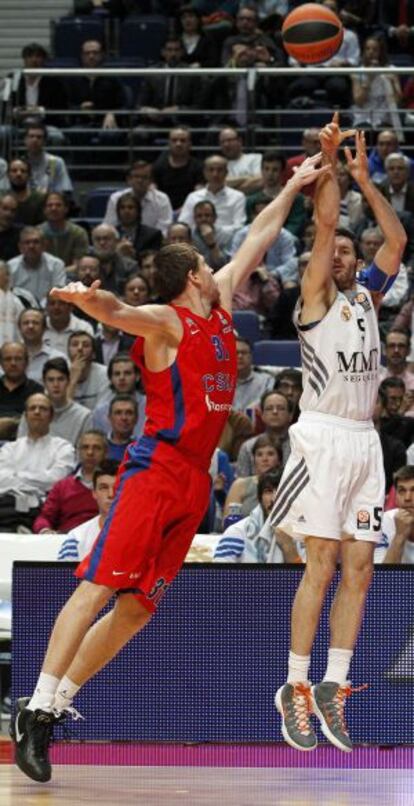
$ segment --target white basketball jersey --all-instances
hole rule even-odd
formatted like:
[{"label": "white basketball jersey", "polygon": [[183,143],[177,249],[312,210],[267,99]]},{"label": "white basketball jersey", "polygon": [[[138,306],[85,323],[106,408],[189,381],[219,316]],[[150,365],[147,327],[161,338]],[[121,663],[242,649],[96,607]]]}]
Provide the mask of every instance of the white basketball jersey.
[{"label": "white basketball jersey", "polygon": [[377,317],[370,294],[362,285],[357,284],[355,291],[345,293],[338,290],[336,298],[325,317],[314,325],[299,325],[300,301],[296,309],[294,319],[298,331],[301,347],[303,375],[303,393],[300,400],[301,411],[315,411],[355,420],[370,420],[376,403],[379,380],[380,344]]}]

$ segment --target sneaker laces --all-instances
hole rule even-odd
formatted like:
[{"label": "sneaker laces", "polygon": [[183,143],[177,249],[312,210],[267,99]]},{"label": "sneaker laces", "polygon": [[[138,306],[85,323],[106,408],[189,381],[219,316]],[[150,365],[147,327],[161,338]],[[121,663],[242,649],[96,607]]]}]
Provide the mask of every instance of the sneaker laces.
[{"label": "sneaker laces", "polygon": [[296,683],[293,685],[292,706],[297,728],[302,734],[307,735],[311,734],[310,717],[312,710],[312,698],[310,686],[302,683]]},{"label": "sneaker laces", "polygon": [[348,730],[346,724],[344,710],[346,699],[354,693],[357,693],[368,688],[368,684],[364,684],[358,687],[353,688],[349,682],[338,687],[337,692],[332,702],[332,707],[336,716],[339,720],[341,731],[347,734]]},{"label": "sneaker laces", "polygon": [[74,721],[78,721],[80,719],[85,720],[85,717],[78,712],[77,709],[72,706],[68,705],[61,709],[53,709],[53,713],[56,719],[65,718],[66,715],[71,716]]}]

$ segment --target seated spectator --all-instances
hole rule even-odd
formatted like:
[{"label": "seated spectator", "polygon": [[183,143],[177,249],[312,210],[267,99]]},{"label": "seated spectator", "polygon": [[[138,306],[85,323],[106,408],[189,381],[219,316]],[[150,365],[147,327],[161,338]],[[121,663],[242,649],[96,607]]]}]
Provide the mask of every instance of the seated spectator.
[{"label": "seated spectator", "polygon": [[158,189],[167,195],[171,203],[173,210],[179,210],[188,194],[204,183],[204,179],[202,162],[191,154],[192,141],[190,128],[177,126],[169,131],[169,146],[167,150],[163,150],[152,166],[152,174]]},{"label": "seated spectator", "polygon": [[[138,108],[139,114],[139,128],[134,131],[135,137],[144,135],[145,128],[158,126],[169,127],[176,126],[186,121],[187,116],[180,114],[186,111],[199,108],[199,98],[200,94],[199,83],[195,81],[188,64],[184,59],[184,52],[180,38],[173,34],[169,34],[161,49],[160,60],[154,66],[165,70],[165,76],[160,74],[152,76],[144,80],[140,88]],[[172,74],[169,68],[188,68],[188,76]]]},{"label": "seated spectator", "polygon": [[209,471],[212,483],[211,487],[209,505],[208,509],[202,522],[197,529],[197,533],[216,533],[222,531],[223,510],[227,494],[234,479],[234,471],[229,461],[227,454],[219,448],[216,448],[212,456]]},{"label": "seated spectator", "polygon": [[64,286],[66,282],[66,273],[63,261],[45,251],[44,239],[42,234],[37,228],[25,227],[20,231],[19,248],[21,254],[9,261],[10,274],[13,287],[19,287],[29,291],[40,304],[47,296],[51,288]]},{"label": "seated spectator", "polygon": [[281,286],[279,280],[269,272],[265,265],[261,263],[250,276],[234,293],[232,299],[232,306],[233,310],[253,310],[262,320],[262,330],[265,337],[271,330],[275,307],[280,296],[281,290]]},{"label": "seated spectator", "polygon": [[245,197],[243,193],[226,185],[227,167],[227,162],[221,155],[212,155],[204,161],[204,173],[206,181],[206,186],[189,194],[186,199],[180,213],[180,221],[186,223],[193,229],[195,228],[194,207],[198,202],[207,200],[213,202],[217,215],[217,225],[230,236],[239,228],[243,226],[246,220],[245,207]]},{"label": "seated spectator", "polygon": [[[148,303],[150,300],[150,288],[146,279],[138,271],[128,277],[124,285],[123,298],[126,303],[134,307]],[[131,343],[134,342],[132,338]]]},{"label": "seated spectator", "polygon": [[203,33],[201,15],[198,10],[188,3],[179,8],[178,12],[180,28],[180,39],[183,53],[182,58],[190,67],[214,67],[219,66],[219,60],[218,47],[214,38]]},{"label": "seated spectator", "polygon": [[71,267],[74,262],[88,251],[89,245],[88,237],[84,228],[68,220],[69,205],[64,195],[56,192],[46,194],[44,206],[45,221],[38,229],[43,233],[45,249],[54,256],[61,259],[66,267]]},{"label": "seated spectator", "polygon": [[396,212],[406,211],[414,216],[414,182],[410,181],[411,163],[410,158],[398,151],[388,154],[385,158],[384,163],[386,175],[378,187],[391,204],[393,208]]},{"label": "seated spectator", "polygon": [[28,378],[26,373],[28,362],[27,348],[19,342],[4,342],[0,348],[0,364],[4,374],[0,378],[0,440],[14,439],[20,419],[24,411],[27,398],[31,395],[43,391],[42,386],[38,383]]},{"label": "seated spectator", "polygon": [[[292,420],[293,412],[293,408],[292,401],[287,399],[282,393],[270,390],[264,392],[260,401],[260,414],[264,428],[264,433],[274,441],[279,443],[283,452],[283,464],[285,464],[290,452],[290,446],[288,430]],[[236,472],[238,477],[252,476],[254,471],[253,456],[252,450],[257,436],[250,438],[241,445],[237,461]]]},{"label": "seated spectator", "polygon": [[112,460],[103,460],[95,470],[93,476],[93,495],[98,511],[98,515],[74,528],[70,531],[61,546],[57,560],[63,560],[80,561],[89,553],[104,524],[113,500],[118,463]]},{"label": "seated spectator", "polygon": [[[409,285],[408,274],[406,266],[402,263],[395,282],[383,297],[379,311],[379,319],[381,334],[384,336],[388,331],[392,321],[403,303],[407,298],[409,290]],[[369,265],[374,260],[377,249],[381,246],[384,241],[384,237],[379,227],[369,227],[363,230],[360,241],[361,252],[365,265]]]},{"label": "seated spectator", "polygon": [[407,330],[400,329],[393,326],[388,332],[385,339],[385,349],[386,367],[380,367],[379,374],[380,381],[390,377],[402,379],[404,383],[406,394],[400,410],[404,415],[414,416],[414,374],[411,370],[408,363],[408,357],[410,350],[410,336]]},{"label": "seated spectator", "polygon": [[108,417],[110,424],[110,431],[107,438],[108,446],[108,458],[121,462],[127,447],[134,438],[134,432],[138,417],[138,409],[136,401],[133,397],[126,394],[117,394],[111,400],[109,404]]},{"label": "seated spectator", "polygon": [[293,541],[286,535],[277,529],[277,543],[274,551],[269,552],[270,546],[269,542],[259,536],[265,521],[272,509],[282,472],[280,468],[273,471],[263,473],[259,478],[257,485],[257,495],[258,503],[247,517],[228,527],[223,534],[218,542],[214,553],[213,562],[248,563],[268,563],[299,562],[300,558]]},{"label": "seated spectator", "polygon": [[123,194],[132,192],[141,205],[141,222],[146,226],[158,229],[165,235],[168,227],[172,222],[173,214],[171,203],[167,195],[153,186],[152,170],[150,164],[142,159],[131,164],[126,176],[128,187],[123,190],[116,191],[109,197],[104,220],[105,223],[116,227],[119,223],[116,210],[117,201]]},{"label": "seated spectator", "polygon": [[107,434],[111,425],[108,417],[110,401],[117,395],[127,395],[135,400],[137,405],[138,415],[137,421],[134,430],[134,436],[137,437],[141,435],[143,428],[145,417],[145,412],[146,398],[139,385],[140,377],[138,368],[127,353],[119,353],[112,358],[109,363],[107,372],[109,381],[109,387],[96,406],[93,412],[93,427]]},{"label": "seated spectator", "polygon": [[43,343],[49,347],[68,355],[68,340],[71,335],[80,331],[85,331],[93,337],[94,330],[90,323],[73,314],[73,306],[69,303],[54,298],[49,295],[47,299],[46,308],[46,328],[43,339]]},{"label": "seated spectator", "polygon": [[49,435],[49,428],[53,413],[53,407],[47,396],[41,393],[29,395],[26,401],[25,410],[28,429],[28,435],[0,447],[0,532],[16,532],[21,526],[25,527],[25,531],[31,530],[33,523],[48,492],[54,483],[68,474],[75,467],[75,458],[73,446],[68,441]]},{"label": "seated spectator", "polygon": [[107,447],[105,438],[102,433],[92,430],[87,430],[79,439],[77,446],[77,451],[79,463],[75,471],[53,485],[33,525],[33,532],[38,533],[66,533],[97,514],[97,505],[92,489],[94,472],[106,459]]},{"label": "seated spectator", "polygon": [[25,157],[30,166],[30,176],[29,180],[31,189],[40,191],[44,193],[54,191],[64,193],[70,196],[73,192],[73,186],[64,159],[58,156],[50,154],[45,150],[46,136],[46,128],[42,123],[27,123],[25,137],[24,141],[26,150]]},{"label": "seated spectator", "polygon": [[103,323],[98,324],[95,340],[96,361],[100,364],[108,366],[111,360],[121,352],[128,352],[134,341],[134,337],[128,334],[123,333],[117,329]]},{"label": "seated spectator", "polygon": [[137,263],[129,257],[123,257],[118,250],[119,236],[115,227],[105,224],[100,224],[92,230],[92,241],[94,253],[99,258],[101,287],[118,295],[122,293],[123,287],[128,276],[137,269]]},{"label": "seated spectator", "polygon": [[[89,409],[69,399],[68,393],[70,377],[68,362],[63,358],[52,358],[46,362],[43,368],[43,382],[45,390],[53,406],[53,417],[49,428],[51,435],[61,437],[74,445],[78,444],[79,439],[84,432],[91,427],[91,413]],[[18,437],[27,435],[27,424],[24,414],[20,421],[18,429]]]},{"label": "seated spectator", "polygon": [[15,341],[18,337],[18,319],[24,308],[23,304],[15,294],[10,290],[10,270],[8,264],[0,260],[0,345],[7,341]]},{"label": "seated spectator", "polygon": [[216,225],[217,216],[215,206],[210,200],[197,202],[194,207],[194,217],[195,227],[192,234],[192,240],[193,244],[197,250],[204,258],[207,264],[215,271],[224,266],[228,261],[228,254],[226,250],[231,240],[230,233]]},{"label": "seated spectator", "polygon": [[274,40],[268,35],[263,32],[258,26],[259,21],[257,12],[255,8],[246,6],[239,9],[236,16],[236,32],[228,36],[224,41],[221,56],[221,63],[224,67],[231,57],[234,46],[241,45],[246,45],[252,48],[264,47],[274,56],[277,50]]},{"label": "seated spectator", "polygon": [[278,373],[274,380],[274,390],[280,392],[291,402],[293,409],[292,420],[292,424],[296,421],[300,413],[299,403],[303,390],[302,377],[302,373],[300,370],[293,368],[285,368]]},{"label": "seated spectator", "polygon": [[17,204],[15,223],[26,226],[35,226],[43,222],[44,218],[44,204],[45,196],[44,191],[35,190],[30,187],[30,165],[24,158],[15,158],[10,161],[8,167],[8,176],[10,187],[9,193],[13,196]]},{"label": "seated spectator", "polygon": [[[366,126],[376,129],[391,125],[397,132],[401,132],[401,124],[398,109],[402,96],[401,86],[398,76],[392,73],[382,74],[362,74],[351,75],[353,103],[351,110],[353,114],[353,126],[361,127]],[[367,67],[389,66],[389,60],[387,50],[386,41],[380,37],[369,36],[364,40],[362,52],[362,66]]]},{"label": "seated spectator", "polygon": [[[119,197],[116,204],[116,210],[119,223],[116,228],[120,239],[117,245],[117,251],[126,256],[131,258],[136,261],[138,253],[144,250],[151,249],[158,250],[162,244],[162,234],[160,230],[153,227],[149,227],[141,223],[141,206],[137,198],[132,192],[128,192]],[[123,245],[130,247],[127,251],[122,250]]]},{"label": "seated spectator", "polygon": [[[65,122],[62,116],[53,114],[53,110],[64,110],[68,108],[68,98],[65,85],[58,77],[46,75],[28,75],[20,70],[17,85],[12,96],[12,101],[20,123],[28,116],[42,118],[46,113],[48,135],[57,144],[61,143],[64,138],[54,127],[62,126]],[[44,68],[49,55],[42,45],[36,42],[32,42],[25,45],[21,52],[24,68],[31,69]]]},{"label": "seated spectator", "polygon": [[0,192],[3,193],[9,190],[9,183],[7,173],[7,163],[4,159],[0,157]]},{"label": "seated spectator", "polygon": [[19,252],[19,245],[20,227],[15,224],[17,209],[17,203],[12,194],[6,194],[0,198],[0,255],[1,259],[7,261],[17,256]]},{"label": "seated spectator", "polygon": [[359,191],[352,189],[352,178],[345,163],[337,162],[336,171],[340,193],[340,214],[338,223],[340,227],[344,227],[354,232],[363,217],[362,195]]},{"label": "seated spectator", "polygon": [[121,110],[124,105],[124,93],[122,85],[116,77],[110,75],[106,76],[92,76],[87,73],[88,69],[103,68],[105,55],[103,44],[96,40],[86,40],[81,44],[80,61],[80,66],[85,69],[85,75],[78,75],[69,79],[68,85],[70,105],[72,109],[79,109],[83,111],[90,111],[90,116],[79,116],[76,122],[79,127],[88,129],[95,128],[106,130],[115,130],[118,126],[114,112],[104,110]]},{"label": "seated spectator", "polygon": [[43,310],[30,308],[22,311],[18,322],[21,339],[26,346],[28,355],[27,376],[41,384],[43,379],[43,368],[46,362],[53,358],[60,358],[65,359],[65,354],[42,343],[46,325],[46,316]]},{"label": "seated spectator", "polygon": [[241,512],[244,517],[248,516],[254,508],[259,503],[257,497],[257,486],[258,478],[264,473],[270,472],[281,466],[283,458],[282,450],[277,440],[267,434],[263,434],[255,438],[252,448],[253,475],[241,477],[236,479],[231,486],[226,498],[223,515],[225,519],[229,513],[231,505],[238,503],[241,507]]},{"label": "seated spectator", "polygon": [[239,336],[236,341],[237,363],[237,378],[235,395],[233,405],[236,410],[252,415],[252,410],[254,406],[261,398],[264,392],[273,389],[274,382],[274,378],[266,372],[253,369],[252,358],[252,349],[250,343]]},{"label": "seated spectator", "polygon": [[189,225],[183,222],[177,222],[171,224],[168,229],[167,234],[165,241],[166,244],[181,243],[185,243],[192,244],[192,234],[191,229]]},{"label": "seated spectator", "polygon": [[[273,151],[268,151],[263,156],[261,168],[263,180],[263,186],[261,190],[253,194],[248,195],[246,199],[246,207],[247,217],[250,222],[253,218],[255,205],[259,202],[268,202],[275,198],[282,191],[284,180],[284,174],[286,163],[285,157]],[[297,237],[301,237],[306,221],[306,213],[303,193],[299,193],[295,198],[288,216],[283,227]]]},{"label": "seated spectator", "polygon": [[221,154],[227,161],[227,169],[226,186],[238,189],[246,194],[255,192],[263,187],[263,179],[261,171],[262,155],[259,153],[245,153],[243,150],[243,141],[240,132],[235,129],[230,127],[225,127],[219,133],[219,145]]},{"label": "seated spectator", "polygon": [[219,442],[219,446],[227,455],[231,462],[236,462],[241,445],[252,436],[254,432],[252,423],[250,418],[242,412],[232,408],[226,422]]},{"label": "seated spectator", "polygon": [[[287,228],[283,227],[280,231],[277,237],[270,246],[263,259],[263,263],[271,276],[285,287],[297,286],[299,283],[298,260],[297,255],[297,240]],[[247,224],[235,233],[232,239],[229,251],[230,257],[235,254],[248,234],[251,224]],[[259,196],[252,209],[252,220],[269,204],[269,199]]]},{"label": "seated spectator", "polygon": [[379,392],[382,406],[380,417],[380,432],[399,440],[408,448],[414,440],[414,418],[406,416],[402,413],[406,396],[406,390],[404,381],[400,378],[389,377],[381,381],[379,388]]},{"label": "seated spectator", "polygon": [[391,53],[414,55],[414,34],[413,30],[414,24],[414,8],[410,2],[400,3],[396,3],[391,0],[381,0],[379,11],[379,19],[382,31],[385,35],[390,47]]},{"label": "seated spectator", "polygon": [[383,514],[382,523],[382,538],[379,544],[375,547],[374,556],[374,563],[403,564],[414,564],[414,465],[403,465],[394,475],[394,482],[396,494],[395,508],[388,510]]},{"label": "seated spectator", "polygon": [[[294,172],[294,168],[302,164],[305,159],[310,156],[313,156],[320,151],[319,129],[315,127],[311,127],[304,129],[302,136],[302,152],[287,159],[283,177],[283,182],[286,183],[290,179]],[[305,197],[312,199],[315,191],[315,183],[304,187],[301,191]]]},{"label": "seated spectator", "polygon": [[[76,260],[73,267],[68,267],[68,280],[79,281],[88,287],[90,287],[94,281],[100,278],[100,261],[96,254],[90,253],[84,254]],[[99,326],[96,321],[86,313],[77,308],[77,317],[81,320],[88,323],[92,328],[91,333],[97,331]],[[101,358],[98,362],[102,363]]]},{"label": "seated spectator", "polygon": [[384,413],[384,406],[385,396],[384,392],[380,387],[377,400],[373,414],[373,422],[379,436],[382,450],[385,479],[386,494],[389,495],[392,486],[394,473],[406,463],[406,449],[404,443],[400,440],[384,432],[382,428],[382,417]]},{"label": "seated spectator", "polygon": [[153,250],[145,250],[138,255],[139,273],[147,280],[150,290],[150,299],[152,302],[158,300],[158,295],[156,291],[154,281],[156,273],[156,269],[154,259],[156,252]]},{"label": "seated spectator", "polygon": [[378,184],[386,179],[386,173],[384,161],[388,154],[399,152],[399,143],[397,133],[392,129],[385,129],[377,133],[376,145],[370,150],[368,158],[369,171],[372,181]]},{"label": "seated spectator", "polygon": [[72,333],[68,340],[68,353],[70,361],[70,382],[68,390],[68,396],[93,411],[97,403],[109,387],[106,368],[95,361],[95,349],[94,338],[85,330]]}]

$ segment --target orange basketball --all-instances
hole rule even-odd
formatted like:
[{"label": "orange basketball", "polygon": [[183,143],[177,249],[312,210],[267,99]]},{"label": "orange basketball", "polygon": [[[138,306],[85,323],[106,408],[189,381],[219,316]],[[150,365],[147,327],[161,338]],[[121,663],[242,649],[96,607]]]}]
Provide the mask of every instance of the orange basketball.
[{"label": "orange basketball", "polygon": [[309,64],[322,62],[332,57],[338,51],[343,39],[343,28],[340,20],[335,13],[328,8],[315,3],[307,3],[292,10],[285,19],[282,28],[282,38],[286,52],[299,62]]}]

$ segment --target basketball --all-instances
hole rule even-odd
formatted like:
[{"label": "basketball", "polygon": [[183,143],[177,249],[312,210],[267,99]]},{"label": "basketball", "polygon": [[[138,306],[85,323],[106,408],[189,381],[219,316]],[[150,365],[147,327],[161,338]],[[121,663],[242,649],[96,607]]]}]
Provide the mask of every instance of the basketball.
[{"label": "basketball", "polygon": [[282,28],[282,38],[285,49],[289,55],[301,63],[310,64],[322,62],[332,57],[338,51],[343,39],[343,28],[340,20],[335,13],[328,8],[314,3],[307,3],[292,10],[285,19]]}]

